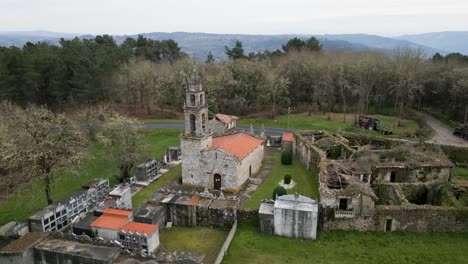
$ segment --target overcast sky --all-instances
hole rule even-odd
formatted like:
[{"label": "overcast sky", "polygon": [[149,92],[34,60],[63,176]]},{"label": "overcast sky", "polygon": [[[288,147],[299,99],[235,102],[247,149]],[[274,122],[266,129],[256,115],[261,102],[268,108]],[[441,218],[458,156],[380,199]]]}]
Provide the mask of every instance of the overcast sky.
[{"label": "overcast sky", "polygon": [[296,0],[122,0],[0,0],[0,31],[18,31],[43,30],[74,33],[106,34],[132,34],[146,32],[172,32],[176,31],[222,33],[273,34],[320,34],[359,33],[378,34],[388,36],[426,32],[468,30],[468,0]]}]

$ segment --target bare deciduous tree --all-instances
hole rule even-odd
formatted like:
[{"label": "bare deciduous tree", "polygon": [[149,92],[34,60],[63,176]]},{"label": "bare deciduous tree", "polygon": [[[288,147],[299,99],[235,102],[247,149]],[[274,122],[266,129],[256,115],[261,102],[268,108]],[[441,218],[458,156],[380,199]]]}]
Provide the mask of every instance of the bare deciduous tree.
[{"label": "bare deciduous tree", "polygon": [[86,157],[86,153],[88,142],[86,138],[75,123],[61,114],[57,114],[53,113],[44,107],[29,106],[25,109],[15,109],[6,116],[3,116],[1,122],[3,125],[0,131],[1,134],[0,163],[7,172],[19,176],[17,180],[29,183],[40,179],[44,184],[44,189],[48,204],[53,204],[53,199],[51,189],[51,184],[58,171],[67,169],[76,164]]}]

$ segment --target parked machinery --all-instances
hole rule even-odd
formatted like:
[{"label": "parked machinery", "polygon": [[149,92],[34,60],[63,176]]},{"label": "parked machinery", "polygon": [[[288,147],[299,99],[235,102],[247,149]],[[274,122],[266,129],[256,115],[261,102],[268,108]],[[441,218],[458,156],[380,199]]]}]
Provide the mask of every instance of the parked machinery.
[{"label": "parked machinery", "polygon": [[466,124],[464,125],[458,125],[453,133],[454,135],[462,138],[466,140],[468,140],[468,125]]},{"label": "parked machinery", "polygon": [[373,117],[365,116],[359,116],[359,121],[358,123],[361,128],[365,128],[366,129],[375,131],[384,135],[394,134],[393,133],[393,131],[384,129],[382,128],[381,127],[379,119]]}]

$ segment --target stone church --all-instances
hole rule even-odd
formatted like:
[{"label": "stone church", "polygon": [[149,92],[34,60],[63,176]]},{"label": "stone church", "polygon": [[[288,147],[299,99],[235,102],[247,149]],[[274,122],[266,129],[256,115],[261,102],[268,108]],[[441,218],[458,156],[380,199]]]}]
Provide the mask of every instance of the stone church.
[{"label": "stone church", "polygon": [[199,76],[195,71],[189,80],[186,92],[186,99],[184,105],[185,131],[181,136],[182,160],[182,179],[184,185],[191,186],[206,187],[210,189],[219,189],[231,192],[237,192],[249,178],[259,170],[264,154],[264,141],[247,133],[241,132],[214,137],[208,124],[208,108],[205,96]]}]

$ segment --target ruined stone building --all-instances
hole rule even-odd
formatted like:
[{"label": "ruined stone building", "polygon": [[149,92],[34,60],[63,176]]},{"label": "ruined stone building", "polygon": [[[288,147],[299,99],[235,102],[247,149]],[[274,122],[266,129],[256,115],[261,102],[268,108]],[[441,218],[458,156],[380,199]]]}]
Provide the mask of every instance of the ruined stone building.
[{"label": "ruined stone building", "polygon": [[194,73],[189,82],[186,92],[186,99],[184,108],[185,124],[185,132],[181,137],[182,161],[182,176],[184,185],[204,187],[212,189],[223,189],[227,191],[237,192],[248,179],[259,170],[264,154],[264,145],[262,140],[256,137],[246,133],[235,133],[218,137],[214,137],[207,124],[208,110],[203,89],[198,75]]},{"label": "ruined stone building", "polygon": [[327,229],[390,231],[394,230],[420,232],[434,231],[439,232],[468,232],[468,218],[462,215],[468,216],[466,209],[452,206],[457,203],[450,186],[452,164],[445,155],[434,150],[430,147],[405,143],[391,144],[370,144],[366,143],[358,147],[351,148],[347,146],[349,141],[338,136],[318,131],[294,133],[293,151],[306,166],[317,169],[319,174],[319,186],[321,210],[320,216],[322,228]]}]

